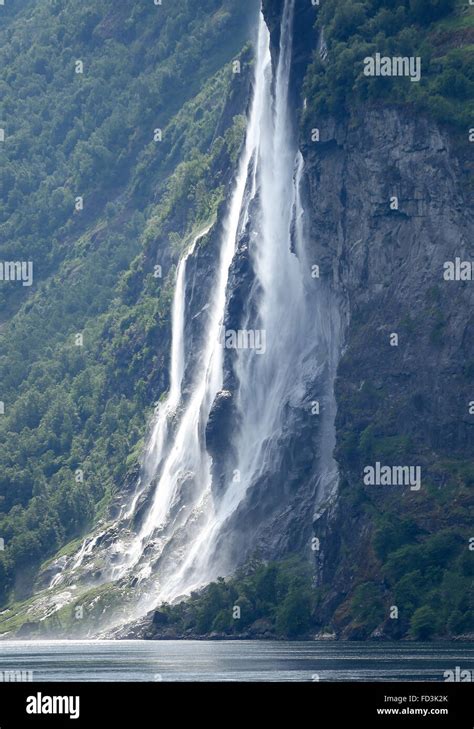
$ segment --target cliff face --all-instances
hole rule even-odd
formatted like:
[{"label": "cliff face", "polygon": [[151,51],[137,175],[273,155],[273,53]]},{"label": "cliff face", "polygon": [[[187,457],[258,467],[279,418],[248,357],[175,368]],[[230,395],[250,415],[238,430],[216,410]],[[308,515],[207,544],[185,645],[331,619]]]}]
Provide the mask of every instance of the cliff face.
[{"label": "cliff face", "polygon": [[[472,506],[474,424],[472,411],[473,345],[473,280],[445,280],[445,263],[472,260],[473,217],[471,211],[467,143],[460,147],[440,125],[406,107],[374,106],[354,109],[336,118],[325,113],[315,118],[304,111],[296,74],[294,82],[296,109],[300,110],[300,142],[305,162],[306,209],[311,221],[310,262],[320,267],[321,282],[329,283],[338,298],[345,323],[345,344],[337,374],[336,458],[341,476],[337,498],[324,506],[314,522],[314,532],[321,542],[316,557],[318,596],[317,622],[345,637],[365,638],[372,634],[405,635],[417,610],[431,610],[432,634],[447,628],[455,633],[472,631],[474,623],[469,601],[472,567],[469,557],[469,510]],[[379,465],[411,467],[421,477],[418,485],[372,485],[364,483],[364,468]],[[306,68],[319,43],[314,33],[295,34],[294,56],[299,69]],[[264,2],[275,50],[278,46],[277,30],[282,3]],[[308,24],[307,10],[297,9],[296,25]],[[452,575],[453,596],[449,597],[449,571]],[[317,127],[320,141],[311,141]]]},{"label": "cliff face", "polygon": [[[338,637],[353,639],[406,637],[412,625],[422,625],[415,637],[468,634],[472,629],[470,598],[472,571],[469,549],[472,468],[473,426],[469,410],[472,388],[472,282],[445,281],[444,264],[458,257],[468,261],[473,224],[465,189],[463,163],[454,152],[448,135],[435,124],[392,108],[362,111],[358,120],[319,118],[320,142],[309,142],[313,125],[308,118],[301,123],[301,146],[305,161],[305,210],[310,219],[309,262],[320,267],[319,285],[331,288],[344,322],[344,344],[336,382],[336,458],[339,469],[339,489],[319,509],[313,523],[313,536],[319,540],[315,556],[315,597],[312,628],[335,632]],[[307,520],[315,504],[314,473],[318,466],[310,459],[318,438],[297,419],[289,419],[284,444],[288,454],[290,440],[301,461],[285,464],[295,475],[293,481],[274,478],[240,512],[236,529],[250,541],[258,524],[260,554],[272,560],[293,552],[308,554]],[[232,599],[240,604],[245,593],[237,580],[215,586],[175,611],[158,612],[140,635],[153,638],[202,636],[227,637],[236,629],[216,620],[204,628],[193,615],[224,599],[225,590],[235,590]],[[376,464],[419,468],[420,480],[403,485],[365,485],[364,468]],[[235,264],[230,290],[236,294],[248,274],[244,248]],[[239,637],[260,638],[258,620],[243,629]],[[279,636],[266,622],[267,638]],[[216,413],[216,424],[225,424],[227,418]],[[302,591],[297,604],[302,605],[308,596]],[[398,210],[390,208],[394,197],[398,197]]]},{"label": "cliff face", "polygon": [[[474,471],[469,460],[474,437],[470,404],[473,371],[472,334],[472,281],[449,281],[444,277],[446,263],[468,259],[474,221],[468,207],[467,162],[447,131],[427,117],[413,114],[409,106],[370,105],[339,114],[315,113],[310,99],[304,99],[304,80],[319,45],[313,5],[296,6],[291,83],[295,125],[304,159],[303,204],[309,224],[308,264],[319,267],[319,295],[308,295],[308,305],[339,345],[335,322],[342,321],[343,343],[336,375],[335,456],[339,472],[338,490],[329,489],[323,504],[318,476],[323,469],[320,443],[334,413],[323,410],[322,418],[308,418],[309,401],[299,408],[287,407],[277,457],[246,496],[223,533],[221,546],[230,552],[233,564],[247,564],[255,552],[266,560],[284,560],[290,553],[312,558],[314,585],[310,596],[302,586],[294,605],[312,605],[311,621],[306,615],[304,631],[331,629],[342,638],[394,637],[467,634],[472,628],[471,590],[473,569],[469,549],[471,496]],[[156,613],[151,629],[148,617],[138,630],[147,637],[185,637],[235,634],[236,628],[228,619],[228,606],[238,599],[255,621],[244,636],[253,637],[261,613],[249,609],[247,574],[216,584],[177,608]],[[236,415],[233,402],[236,384],[233,357],[226,352],[223,390],[216,397],[206,431],[206,445],[213,458],[215,499],[229,479]],[[238,329],[254,279],[248,230],[242,236],[230,271],[226,328]],[[190,263],[198,290],[203,290],[215,258],[215,234]],[[263,9],[270,30],[273,59],[277,60],[283,2],[266,0]],[[408,474],[405,481],[392,484],[364,479],[368,469],[386,468],[391,473]],[[190,341],[199,336],[200,303],[196,299]],[[317,360],[308,361],[308,383],[317,384]],[[256,571],[256,595],[265,582]],[[331,438],[324,440],[326,451],[332,450]],[[324,404],[332,399],[325,391]]]},{"label": "cliff face", "polygon": [[[328,589],[322,620],[330,620],[343,595],[351,595],[358,582],[376,582],[384,596],[388,588],[381,565],[374,552],[373,537],[381,517],[412,518],[421,533],[430,535],[453,526],[462,530],[468,528],[468,487],[472,482],[472,472],[468,466],[474,438],[474,427],[469,410],[472,388],[473,282],[444,281],[444,263],[459,258],[469,261],[473,227],[460,161],[452,154],[449,138],[435,124],[399,111],[383,109],[364,113],[355,125],[328,119],[321,125],[321,143],[305,145],[308,198],[311,211],[314,259],[321,265],[322,273],[344,297],[347,307],[346,347],[337,373],[336,398],[338,404],[336,457],[340,466],[341,488],[333,514],[314,527],[322,542],[321,584]],[[383,465],[421,467],[421,488],[364,485],[362,470],[378,461]],[[335,617],[335,624],[342,627],[351,617],[343,612]],[[392,210],[390,200],[398,197],[398,210]]]}]

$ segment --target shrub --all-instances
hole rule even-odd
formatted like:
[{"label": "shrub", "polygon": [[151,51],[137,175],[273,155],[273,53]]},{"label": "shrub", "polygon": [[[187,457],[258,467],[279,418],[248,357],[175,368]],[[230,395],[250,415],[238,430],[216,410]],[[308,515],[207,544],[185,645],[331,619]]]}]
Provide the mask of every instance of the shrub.
[{"label": "shrub", "polygon": [[434,610],[430,607],[425,605],[417,609],[413,615],[410,624],[410,631],[412,636],[417,640],[429,640],[436,631],[437,629],[437,616]]}]

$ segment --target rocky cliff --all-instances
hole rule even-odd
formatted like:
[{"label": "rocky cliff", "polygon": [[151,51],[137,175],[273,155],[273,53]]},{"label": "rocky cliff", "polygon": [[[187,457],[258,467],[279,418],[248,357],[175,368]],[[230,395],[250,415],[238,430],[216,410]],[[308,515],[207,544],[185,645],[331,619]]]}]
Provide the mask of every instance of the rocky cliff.
[{"label": "rocky cliff", "polygon": [[[344,594],[351,594],[359,580],[375,582],[383,595],[388,589],[374,550],[373,536],[380,517],[412,518],[421,534],[430,535],[449,527],[468,529],[468,487],[472,485],[472,451],[474,443],[474,425],[470,408],[472,385],[473,290],[471,281],[445,281],[444,264],[455,259],[470,260],[473,221],[461,163],[453,153],[448,135],[428,120],[388,108],[364,112],[354,124],[326,119],[321,125],[321,142],[304,145],[315,257],[323,273],[342,294],[347,306],[346,346],[338,371],[336,397],[338,405],[336,454],[341,474],[340,494],[326,530],[317,522],[315,528],[323,543],[321,581],[329,590],[324,602],[327,620]],[[421,488],[363,485],[363,468],[377,461],[389,465],[420,466],[422,474]],[[392,198],[397,197],[399,209],[391,209]]]},{"label": "rocky cliff", "polygon": [[[319,618],[321,625],[330,624],[343,636],[366,638],[373,630],[395,636],[404,634],[416,610],[436,608],[430,616],[433,633],[450,619],[458,633],[474,629],[470,599],[472,563],[469,551],[469,509],[472,505],[474,425],[472,405],[473,319],[473,276],[463,281],[445,280],[448,262],[471,261],[473,232],[472,189],[469,173],[472,155],[466,134],[461,144],[449,130],[407,106],[378,104],[370,108],[354,107],[348,115],[302,114],[301,141],[305,162],[307,201],[311,219],[313,261],[321,267],[321,275],[340,294],[346,319],[345,346],[337,377],[336,457],[341,472],[338,499],[314,522],[315,532],[322,542],[317,561],[321,600]],[[364,484],[364,469],[377,462],[389,466],[418,466],[421,473],[421,487]],[[453,570],[452,585],[457,597],[448,598],[449,570]],[[319,130],[319,141],[313,141],[315,128]]]}]

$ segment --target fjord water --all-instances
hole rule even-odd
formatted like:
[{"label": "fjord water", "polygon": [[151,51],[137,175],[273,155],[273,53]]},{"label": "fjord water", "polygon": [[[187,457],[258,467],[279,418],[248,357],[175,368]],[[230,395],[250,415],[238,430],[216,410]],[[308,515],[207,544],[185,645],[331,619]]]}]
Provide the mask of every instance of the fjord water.
[{"label": "fjord water", "polygon": [[444,673],[457,667],[470,670],[474,662],[474,643],[468,643],[376,643],[336,642],[176,641],[82,641],[26,642],[15,641],[1,643],[0,660],[0,671],[33,671],[32,679],[39,682],[60,681],[249,681],[275,682],[280,681],[310,682],[359,681],[445,681]]}]

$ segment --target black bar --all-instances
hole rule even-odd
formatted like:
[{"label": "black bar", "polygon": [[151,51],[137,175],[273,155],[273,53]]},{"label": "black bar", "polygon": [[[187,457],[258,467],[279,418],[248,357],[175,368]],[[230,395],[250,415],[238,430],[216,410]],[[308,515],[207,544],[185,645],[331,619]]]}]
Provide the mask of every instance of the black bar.
[{"label": "black bar", "polygon": [[[273,720],[297,725],[304,723],[311,727],[403,727],[454,727],[458,729],[473,729],[474,719],[472,683],[322,683],[206,683],[55,683],[43,682],[0,684],[0,729],[17,729],[23,727],[123,727],[154,729],[172,723],[182,727],[187,722],[224,726],[228,723],[260,724],[262,714],[267,725]],[[27,714],[26,707],[34,708],[33,696],[38,701],[38,693],[41,707],[50,708],[47,697],[79,697],[79,702],[67,705],[63,701],[55,707],[79,712],[78,718],[71,718],[66,714]]]}]

